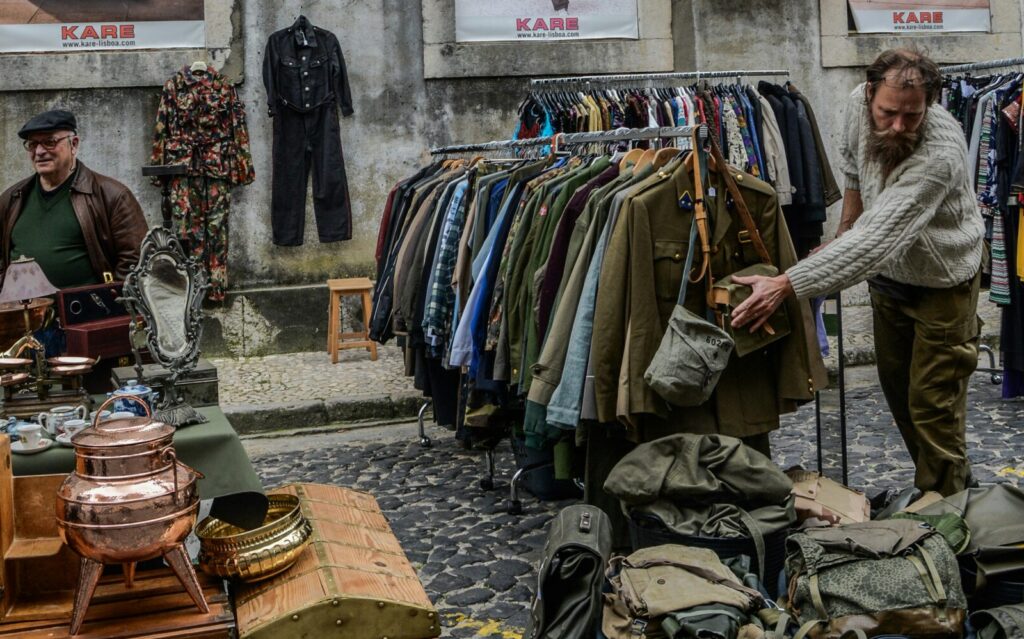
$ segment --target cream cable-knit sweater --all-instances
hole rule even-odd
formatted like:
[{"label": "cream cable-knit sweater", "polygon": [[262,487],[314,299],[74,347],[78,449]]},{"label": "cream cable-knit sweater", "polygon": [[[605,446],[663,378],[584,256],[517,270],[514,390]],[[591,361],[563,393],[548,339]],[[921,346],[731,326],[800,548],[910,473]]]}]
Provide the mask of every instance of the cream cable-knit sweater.
[{"label": "cream cable-knit sweater", "polygon": [[786,271],[798,298],[808,298],[826,294],[851,286],[879,273],[901,283],[935,288],[951,287],[972,278],[981,266],[984,226],[970,182],[964,133],[954,118],[939,105],[929,107],[923,126],[923,140],[919,147],[883,181],[879,164],[866,160],[864,153],[870,117],[862,83],[853,92],[847,105],[841,163],[846,177],[846,188],[860,191],[865,210],[852,228],[814,255],[801,261]]}]

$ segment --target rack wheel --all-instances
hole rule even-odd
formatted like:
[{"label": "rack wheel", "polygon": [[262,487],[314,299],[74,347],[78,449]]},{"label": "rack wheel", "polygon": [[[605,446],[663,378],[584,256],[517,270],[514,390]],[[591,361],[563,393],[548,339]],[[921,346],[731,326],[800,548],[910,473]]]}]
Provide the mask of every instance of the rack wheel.
[{"label": "rack wheel", "polygon": [[523,514],[523,508],[521,500],[506,500],[506,509],[508,514],[516,516]]},{"label": "rack wheel", "polygon": [[494,484],[493,479],[489,478],[484,478],[479,480],[479,485],[481,489],[486,491],[490,491],[494,489]]}]

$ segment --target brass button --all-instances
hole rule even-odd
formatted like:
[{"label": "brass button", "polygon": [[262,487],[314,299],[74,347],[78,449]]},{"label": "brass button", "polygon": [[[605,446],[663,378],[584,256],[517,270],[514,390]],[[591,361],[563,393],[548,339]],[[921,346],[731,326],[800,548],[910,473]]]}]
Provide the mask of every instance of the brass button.
[{"label": "brass button", "polygon": [[743,175],[741,174],[736,174],[735,178],[737,182],[742,182],[743,180]]},{"label": "brass button", "polygon": [[681,254],[677,252],[677,253],[674,254],[673,259],[677,260],[677,261],[681,259]]},{"label": "brass button", "polygon": [[343,621],[341,619],[337,619],[335,623],[336,623],[336,626],[340,626],[343,625]]},{"label": "brass button", "polygon": [[294,621],[298,621],[299,619],[300,618],[298,614],[293,614],[291,618],[293,622]]}]

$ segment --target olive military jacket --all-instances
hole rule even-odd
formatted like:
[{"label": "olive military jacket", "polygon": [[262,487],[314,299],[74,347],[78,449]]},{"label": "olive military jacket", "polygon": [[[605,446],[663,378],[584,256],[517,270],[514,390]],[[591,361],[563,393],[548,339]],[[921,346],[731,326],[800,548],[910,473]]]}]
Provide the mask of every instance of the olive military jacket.
[{"label": "olive military jacket", "polygon": [[[828,383],[808,302],[789,298],[785,303],[792,324],[791,334],[766,348],[739,358],[734,353],[709,402],[693,408],[672,407],[649,388],[643,377],[665,331],[680,288],[696,194],[689,170],[683,163],[659,172],[646,188],[625,202],[615,225],[605,255],[597,296],[591,354],[598,421],[624,423],[634,441],[648,441],[645,431],[711,433],[742,437],[760,434],[778,428],[780,414],[793,411]],[[712,249],[711,272],[717,280],[759,261],[721,176],[712,171],[706,196]],[[751,175],[731,170],[774,264],[782,271],[798,261],[773,187]],[[685,302],[686,308],[704,317],[707,313],[704,284],[691,284]],[[700,264],[700,246],[696,247],[695,264]]]}]

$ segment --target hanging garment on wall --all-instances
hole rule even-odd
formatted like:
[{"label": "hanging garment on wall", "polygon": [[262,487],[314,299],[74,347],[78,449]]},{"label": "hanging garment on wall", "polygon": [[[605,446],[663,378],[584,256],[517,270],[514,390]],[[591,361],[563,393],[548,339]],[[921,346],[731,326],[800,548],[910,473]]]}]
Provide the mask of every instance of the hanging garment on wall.
[{"label": "hanging garment on wall", "polygon": [[345,62],[338,39],[334,34],[311,24],[305,16],[300,16],[292,26],[274,33],[268,38],[263,61],[263,81],[266,88],[269,114],[273,119],[273,175],[271,212],[274,244],[281,246],[294,246],[303,244],[306,192],[310,170],[313,174],[313,205],[320,243],[350,240],[352,232],[351,207],[341,142],[338,109],[345,116],[352,115],[353,109]]},{"label": "hanging garment on wall", "polygon": [[233,87],[225,77],[213,69],[193,72],[187,65],[169,79],[164,86],[158,110],[151,161],[155,165],[188,165],[188,176],[171,179],[172,218],[179,236],[210,273],[209,299],[219,301],[224,299],[227,283],[228,223],[231,187],[251,183],[255,176],[250,150],[244,108]]},{"label": "hanging garment on wall", "polygon": [[977,195],[978,206],[986,225],[986,239],[990,248],[990,280],[989,299],[1002,307],[1000,349],[1003,368],[1003,398],[1024,396],[1024,276],[1016,265],[1024,251],[1019,235],[1024,195],[1024,158],[1020,141],[1024,74],[1015,73],[987,76],[946,78],[941,94],[941,104],[961,122],[968,142],[970,173]]}]

